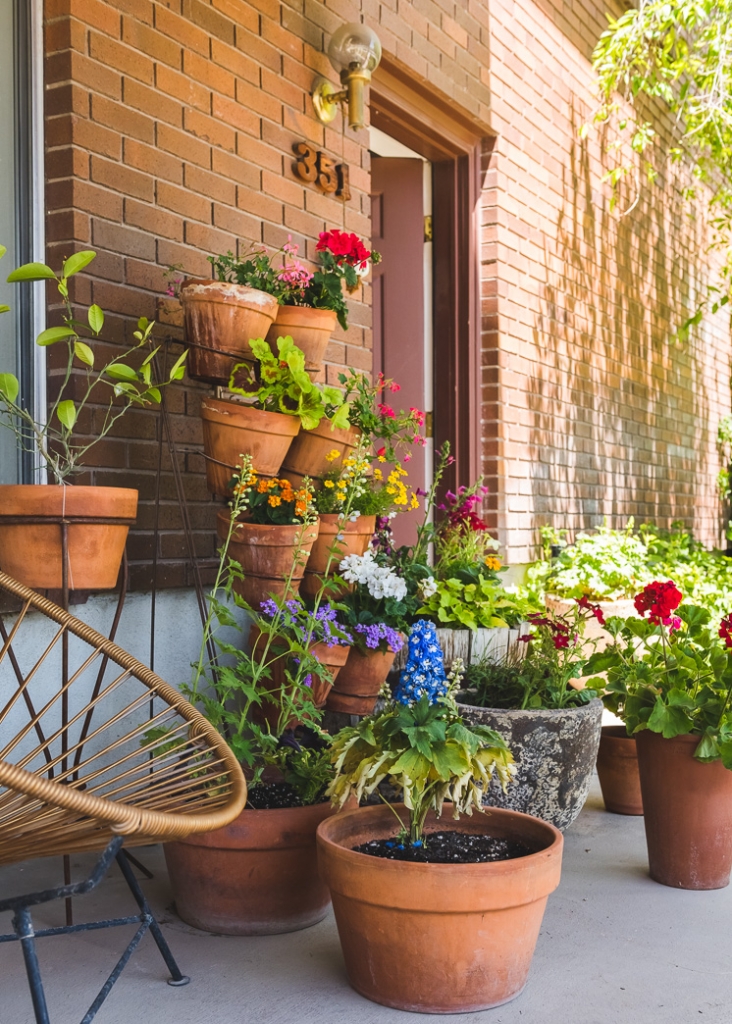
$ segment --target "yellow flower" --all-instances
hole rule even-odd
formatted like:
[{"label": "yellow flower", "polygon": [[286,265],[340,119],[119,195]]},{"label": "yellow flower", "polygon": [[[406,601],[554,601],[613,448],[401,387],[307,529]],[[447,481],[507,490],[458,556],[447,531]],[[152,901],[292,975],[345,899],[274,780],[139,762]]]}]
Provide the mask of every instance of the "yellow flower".
[{"label": "yellow flower", "polygon": [[268,504],[272,507],[278,507],[281,503],[282,499],[276,495],[270,495],[268,498]]},{"label": "yellow flower", "polygon": [[341,453],[338,449],[333,449],[327,453],[325,457],[327,461],[331,462],[340,457]]},{"label": "yellow flower", "polygon": [[333,481],[328,479],[327,478],[324,482],[324,486],[329,489],[332,489],[335,485]]},{"label": "yellow flower", "polygon": [[383,474],[381,470],[377,466],[373,472],[374,480],[379,481],[383,481]]},{"label": "yellow flower", "polygon": [[416,494],[413,494],[411,500],[411,508],[414,509],[418,509],[420,506],[420,504]]},{"label": "yellow flower", "polygon": [[485,565],[490,569],[496,571],[501,568],[501,562],[499,558],[495,556],[489,555],[484,560]]},{"label": "yellow flower", "polygon": [[344,467],[351,467],[355,465],[356,461],[356,460],[351,457],[347,458],[349,459],[345,459],[343,463]]},{"label": "yellow flower", "polygon": [[386,462],[386,460],[385,456],[380,456],[382,455],[378,456],[377,457],[377,461],[381,462],[382,463]]}]

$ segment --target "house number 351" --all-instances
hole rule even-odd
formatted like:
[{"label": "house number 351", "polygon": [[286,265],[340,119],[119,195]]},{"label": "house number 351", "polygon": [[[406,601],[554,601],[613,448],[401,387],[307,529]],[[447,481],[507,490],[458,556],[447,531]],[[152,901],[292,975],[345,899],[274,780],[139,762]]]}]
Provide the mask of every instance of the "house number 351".
[{"label": "house number 351", "polygon": [[293,147],[296,157],[294,169],[298,177],[304,181],[314,183],[326,193],[333,193],[347,202],[351,197],[349,182],[349,168],[347,164],[340,163],[336,164],[325,153],[315,150],[305,142],[298,142]]}]

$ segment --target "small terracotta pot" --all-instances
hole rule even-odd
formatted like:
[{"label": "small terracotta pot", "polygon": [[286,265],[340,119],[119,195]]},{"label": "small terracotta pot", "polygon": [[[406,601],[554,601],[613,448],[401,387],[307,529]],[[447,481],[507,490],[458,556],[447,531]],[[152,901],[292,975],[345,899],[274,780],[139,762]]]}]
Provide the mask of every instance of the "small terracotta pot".
[{"label": "small terracotta pot", "polygon": [[189,377],[211,383],[228,385],[232,370],[236,363],[242,361],[254,362],[255,358],[249,345],[250,340],[264,338],[276,315],[278,306],[276,298],[262,291],[242,285],[208,279],[187,279],[182,282],[180,296],[184,317],[186,339],[191,346],[187,366]]},{"label": "small terracotta pot", "polygon": [[294,931],[314,925],[325,917],[330,903],[328,889],[318,877],[315,834],[319,823],[333,813],[328,802],[305,807],[265,810],[246,809],[227,827],[212,832],[194,835],[175,843],[166,843],[164,849],[177,912],[186,923],[207,931],[232,935],[264,935]]},{"label": "small terracotta pot", "polygon": [[720,761],[704,764],[692,756],[700,741],[699,735],[684,735],[669,739],[645,729],[636,735],[637,750],[651,878],[667,886],[698,890],[725,888],[729,884],[732,865],[732,771],[725,768]]},{"label": "small terracotta pot", "polygon": [[61,519],[68,521],[68,585],[71,590],[92,590],[113,589],[116,585],[129,529],[137,515],[138,491],[133,489],[110,487],[30,484],[32,485],[0,485],[0,570],[32,589],[60,589],[63,583]]},{"label": "small terracotta pot", "polygon": [[[331,682],[313,676],[310,688],[310,698],[316,708],[322,708],[325,704],[334,681],[346,662],[350,648],[346,646],[337,645],[330,648],[323,642],[318,642],[310,648],[311,653],[324,665],[328,668],[331,676]],[[286,682],[285,674],[287,654],[285,645],[274,637],[268,655],[270,674],[269,680],[263,680],[263,685],[269,692],[278,692]],[[260,724],[267,723],[272,730],[276,729],[280,713],[278,704],[265,698],[259,706],[254,709],[253,714]],[[266,641],[257,625],[252,625],[248,638],[249,648],[254,656],[262,655]],[[292,718],[284,728],[294,728],[298,722],[305,719]]]},{"label": "small terracotta pot", "polygon": [[328,696],[326,704],[327,710],[349,714],[368,715],[373,711],[378,694],[394,661],[395,653],[389,650],[383,652],[376,650],[361,651],[358,647],[352,647],[345,664],[338,676],[338,680]]},{"label": "small terracotta pot", "polygon": [[279,305],[275,319],[268,331],[266,339],[273,352],[277,354],[277,338],[289,336],[305,355],[305,369],[312,375],[320,373],[328,344],[337,322],[336,313],[332,311],[292,305]]},{"label": "small terracotta pot", "polygon": [[606,810],[613,813],[628,815],[643,815],[643,809],[636,743],[636,737],[627,735],[626,726],[604,726],[602,729],[597,761],[597,769]]},{"label": "small terracotta pot", "polygon": [[[312,546],[318,536],[318,522],[307,527],[303,525],[274,525],[237,522],[232,533],[229,549],[230,556],[241,565],[245,579],[234,581],[234,588],[257,612],[261,602],[273,595],[278,597],[285,594],[288,580],[292,574],[291,596],[296,596]],[[217,536],[224,542],[228,534],[230,518],[228,509],[221,509],[217,516]]]},{"label": "small terracotta pot", "polygon": [[[324,419],[314,430],[302,430],[292,442],[282,465],[283,471],[294,485],[307,475],[318,485],[329,472],[341,469],[344,459],[355,450],[361,434],[356,428],[338,429],[331,429],[330,421]],[[333,450],[341,451],[341,458],[329,462],[325,457]]]},{"label": "small terracotta pot", "polygon": [[212,494],[225,497],[229,494],[232,479],[240,463],[242,454],[252,456],[254,472],[263,477],[277,476],[289,444],[300,428],[300,418],[284,414],[262,411],[240,403],[206,397],[202,402],[201,411],[206,468],[207,486]]},{"label": "small terracotta pot", "polygon": [[321,823],[317,833],[319,870],[330,890],[349,981],[356,991],[375,1002],[406,1011],[430,1013],[454,1013],[475,1011],[501,1005],[519,994],[525,984],[548,897],[559,883],[563,842],[561,834],[548,823],[503,809],[461,818],[459,822],[428,816],[427,832],[444,829],[519,840],[538,852],[508,861],[474,864],[423,864],[392,861],[355,852],[354,846],[395,833],[394,810],[406,821],[406,811],[396,807],[373,806],[339,814]]},{"label": "small terracotta pot", "polygon": [[[339,514],[325,514],[320,516],[320,528],[318,538],[312,549],[307,565],[307,570],[312,573],[325,573],[329,567],[330,574],[336,573],[341,560],[349,554],[363,555],[369,546],[375,529],[376,516],[361,516],[353,522],[341,522]],[[331,559],[331,551],[335,553]]]}]

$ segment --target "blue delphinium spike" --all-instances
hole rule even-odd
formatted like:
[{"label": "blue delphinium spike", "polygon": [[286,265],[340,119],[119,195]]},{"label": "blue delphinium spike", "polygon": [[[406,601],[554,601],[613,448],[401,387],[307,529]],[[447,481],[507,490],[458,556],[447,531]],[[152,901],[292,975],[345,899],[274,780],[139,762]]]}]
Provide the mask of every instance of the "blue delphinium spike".
[{"label": "blue delphinium spike", "polygon": [[430,703],[435,703],[438,697],[444,696],[447,691],[447,680],[444,667],[443,654],[438,639],[434,623],[426,620],[418,620],[411,628],[408,643],[408,659],[394,692],[394,700],[405,705],[417,701],[424,695],[428,696]]}]

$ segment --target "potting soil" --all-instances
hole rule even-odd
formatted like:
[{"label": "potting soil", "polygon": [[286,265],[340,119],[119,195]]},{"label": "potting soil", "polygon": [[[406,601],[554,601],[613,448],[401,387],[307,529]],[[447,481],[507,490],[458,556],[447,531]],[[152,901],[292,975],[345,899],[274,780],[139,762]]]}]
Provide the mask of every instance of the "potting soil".
[{"label": "potting soil", "polygon": [[377,857],[403,861],[433,863],[478,863],[502,861],[529,855],[537,851],[522,843],[482,834],[474,834],[456,831],[427,832],[423,843],[410,844],[408,840],[397,836],[367,842],[354,847],[354,851]]}]

